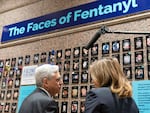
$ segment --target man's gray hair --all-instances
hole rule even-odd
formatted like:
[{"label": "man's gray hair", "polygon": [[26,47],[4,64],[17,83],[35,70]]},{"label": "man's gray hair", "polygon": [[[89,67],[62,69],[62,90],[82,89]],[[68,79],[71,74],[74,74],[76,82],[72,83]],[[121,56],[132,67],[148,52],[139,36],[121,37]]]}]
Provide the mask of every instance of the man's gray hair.
[{"label": "man's gray hair", "polygon": [[47,77],[47,78],[51,79],[55,72],[59,72],[59,67],[56,65],[46,64],[42,64],[44,65],[38,66],[35,70],[35,76],[36,84],[38,87],[42,86],[42,82],[43,78]]}]

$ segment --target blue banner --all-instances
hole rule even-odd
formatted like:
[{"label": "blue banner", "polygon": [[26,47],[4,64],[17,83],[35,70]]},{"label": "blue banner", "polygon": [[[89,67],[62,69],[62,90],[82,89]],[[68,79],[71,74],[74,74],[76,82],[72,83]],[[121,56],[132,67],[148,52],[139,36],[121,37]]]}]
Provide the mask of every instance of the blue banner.
[{"label": "blue banner", "polygon": [[18,103],[17,112],[18,113],[23,101],[24,101],[24,99],[28,96],[36,89],[36,85],[32,85],[28,86],[20,86],[19,95]]},{"label": "blue banner", "polygon": [[97,1],[85,4],[75,7],[56,12],[46,15],[28,20],[13,24],[12,25],[4,26],[3,29],[2,35],[1,42],[7,42],[11,40],[15,40],[20,38],[38,34],[46,32],[48,32],[56,30],[74,26],[81,25],[88,23],[99,21],[116,17],[123,16],[136,13],[138,12],[146,11],[150,9],[150,0],[97,0]]}]

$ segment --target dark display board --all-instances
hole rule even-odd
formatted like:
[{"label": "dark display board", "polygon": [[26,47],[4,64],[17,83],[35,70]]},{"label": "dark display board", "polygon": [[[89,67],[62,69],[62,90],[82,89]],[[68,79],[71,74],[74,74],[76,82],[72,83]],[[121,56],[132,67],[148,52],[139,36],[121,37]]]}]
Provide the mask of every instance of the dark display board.
[{"label": "dark display board", "polygon": [[0,85],[1,83],[0,92],[0,113],[15,113],[17,108],[18,100],[20,85],[22,70],[23,66],[40,65],[45,63],[56,64],[60,67],[60,72],[62,76],[63,82],[64,83],[61,89],[60,94],[55,95],[54,98],[58,102],[59,108],[60,113],[84,113],[84,104],[86,95],[89,90],[94,87],[92,83],[91,78],[88,72],[88,69],[91,63],[99,59],[107,57],[116,57],[122,66],[126,77],[131,81],[134,80],[141,80],[150,79],[150,40],[149,36],[144,36],[142,37],[130,37],[125,39],[115,40],[106,41],[104,40],[97,43],[90,49],[88,50],[85,49],[85,45],[81,46],[71,47],[66,48],[47,51],[36,53],[32,55],[28,54],[24,56],[19,56],[15,58],[0,59]]}]

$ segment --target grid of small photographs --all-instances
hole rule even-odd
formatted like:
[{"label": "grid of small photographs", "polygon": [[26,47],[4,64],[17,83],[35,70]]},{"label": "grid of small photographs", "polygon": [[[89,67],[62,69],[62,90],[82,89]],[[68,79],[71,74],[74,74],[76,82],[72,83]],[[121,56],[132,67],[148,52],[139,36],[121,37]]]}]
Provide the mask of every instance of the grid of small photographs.
[{"label": "grid of small photographs", "polygon": [[22,70],[23,66],[36,65],[40,65],[44,63],[56,64],[59,66],[60,72],[62,76],[63,82],[64,84],[61,90],[60,94],[56,94],[54,97],[57,101],[60,107],[59,111],[62,113],[79,113],[79,112],[83,113],[84,111],[84,103],[86,95],[89,89],[90,89],[94,86],[90,85],[92,84],[91,79],[88,74],[88,68],[90,64],[91,63],[98,59],[98,44],[94,44],[90,50],[87,50],[84,46],[80,47],[68,48],[61,50],[63,49],[54,50],[47,52],[36,53],[32,56],[30,55],[20,56],[17,58],[12,58],[4,60],[0,60],[0,82],[1,86],[0,93],[0,100],[2,100],[0,109],[0,113],[5,113],[3,112],[11,113],[15,113],[17,108],[19,92]]},{"label": "grid of small photographs", "polygon": [[20,82],[22,70],[23,61],[23,57],[21,56],[17,58],[13,58],[2,60],[0,60],[0,82],[1,86],[0,91],[0,113],[16,113],[17,106],[19,93]]},{"label": "grid of small photographs", "polygon": [[[20,56],[15,58],[12,58],[0,59],[0,85],[1,83],[0,92],[0,113],[16,113],[17,106],[18,102],[19,91],[21,79],[22,71],[23,66],[35,65],[39,65],[45,63],[51,63],[51,64],[55,63],[55,51],[53,50],[49,52],[35,53],[33,56],[33,60],[31,59],[31,55]],[[58,63],[59,67],[61,63]]]},{"label": "grid of small photographs", "polygon": [[[143,36],[138,37],[134,37],[133,39],[129,38],[120,40],[114,40],[111,42],[102,42],[101,49],[102,47],[102,57],[110,57],[108,56],[116,57],[120,63],[122,66],[123,64],[123,70],[126,77],[130,80],[134,79],[137,80],[142,80],[146,78],[150,79],[150,36]],[[147,67],[147,73],[149,75],[145,75],[145,71]],[[145,60],[144,56],[145,52],[147,56]],[[146,68],[145,65],[147,62],[147,66]],[[144,44],[145,43],[147,44]],[[111,48],[113,49],[110,49]],[[120,59],[121,58],[123,59]],[[146,76],[148,77],[145,77]]]},{"label": "grid of small photographs", "polygon": [[[126,77],[130,80],[142,80],[146,78],[150,79],[150,36],[142,37],[137,37],[103,42],[100,44],[95,44],[88,50],[83,46],[53,50],[47,52],[43,50],[43,52],[39,53],[35,53],[32,55],[18,56],[20,57],[12,58],[0,59],[0,85],[1,83],[0,92],[0,113],[15,113],[17,108],[19,92],[22,70],[23,66],[40,65],[45,63],[56,64],[59,66],[60,72],[62,76],[63,81],[63,85],[61,89],[60,94],[55,94],[54,98],[57,102],[59,106],[59,113],[84,113],[85,105],[85,98],[88,91],[93,88],[92,80],[88,72],[89,65],[95,61],[99,59],[99,57],[114,57],[118,59],[119,63],[123,66],[123,70]],[[147,75],[145,75],[145,69],[147,69]],[[147,57],[143,57],[146,52]],[[101,51],[99,54],[99,47]],[[146,45],[143,44],[146,43]],[[143,65],[146,64],[146,68],[145,65]]]},{"label": "grid of small photographs", "polygon": [[148,79],[150,79],[150,36],[146,36],[146,41],[147,53],[147,61],[148,62],[147,65],[148,63],[147,68],[148,73],[147,71],[148,75]]},{"label": "grid of small photographs", "polygon": [[57,95],[53,98],[58,99],[60,107],[61,107],[60,110],[61,113],[83,113],[84,111],[84,103],[86,95],[89,90],[92,83],[88,74],[88,70],[90,63],[91,63],[98,59],[98,44],[94,44],[92,48],[88,50],[83,46],[81,47],[67,48],[64,50],[58,50],[56,53],[56,63],[60,61],[64,55],[64,60],[60,63],[64,64],[61,68],[63,73],[62,74],[63,82],[64,84],[62,88],[61,92],[59,96]]},{"label": "grid of small photographs", "polygon": [[[20,56],[15,58],[12,58],[0,59],[0,85],[1,83],[0,92],[0,113],[16,113],[17,105],[18,103],[19,91],[21,79],[22,71],[23,66],[38,65],[40,65],[44,63],[57,64],[61,67],[61,61],[61,57],[62,51],[58,51],[58,59],[60,59],[60,60],[57,60],[58,62],[55,61],[55,52],[56,51],[52,50],[49,52],[35,53],[31,59],[31,55]],[[60,71],[61,71],[61,69],[60,67]]]}]

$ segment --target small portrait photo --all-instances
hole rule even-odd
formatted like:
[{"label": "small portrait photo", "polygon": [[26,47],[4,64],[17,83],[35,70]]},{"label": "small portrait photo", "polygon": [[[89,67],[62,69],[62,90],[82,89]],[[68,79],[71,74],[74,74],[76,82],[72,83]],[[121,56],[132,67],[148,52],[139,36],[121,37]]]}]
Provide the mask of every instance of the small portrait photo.
[{"label": "small portrait photo", "polygon": [[150,65],[148,65],[148,78],[150,81]]},{"label": "small portrait photo", "polygon": [[12,58],[11,63],[11,67],[15,67],[16,65],[16,58]]},{"label": "small portrait photo", "polygon": [[25,65],[29,65],[30,63],[30,55],[26,55],[25,58]]},{"label": "small portrait photo", "polygon": [[55,101],[57,106],[59,106],[59,103],[57,99],[56,101]]},{"label": "small portrait photo", "polygon": [[122,50],[125,51],[130,51],[131,50],[131,46],[130,39],[124,39],[126,40],[122,40]]},{"label": "small portrait photo", "polygon": [[64,73],[63,76],[63,84],[69,84],[69,73]]},{"label": "small portrait photo", "polygon": [[91,57],[90,65],[91,64],[99,59],[98,58],[98,57]]},{"label": "small portrait photo", "polygon": [[59,68],[60,73],[62,69],[62,62],[56,62],[56,65],[60,66],[59,67]]},{"label": "small portrait photo", "polygon": [[22,72],[22,68],[17,68],[16,71],[16,77],[19,78],[21,77]]},{"label": "small portrait photo", "polygon": [[62,57],[62,50],[57,50],[56,53],[56,57],[57,59],[61,59]]},{"label": "small portrait photo", "polygon": [[65,52],[65,58],[68,59],[71,57],[71,49],[66,49]]},{"label": "small portrait photo", "polygon": [[71,106],[71,113],[78,113],[78,101],[72,101]]},{"label": "small portrait photo", "polygon": [[23,62],[23,57],[18,57],[18,66],[22,66]]},{"label": "small portrait photo", "polygon": [[3,72],[3,68],[0,68],[0,72]]},{"label": "small portrait photo", "polygon": [[82,70],[87,69],[88,69],[88,61],[89,63],[88,58],[84,58],[83,60],[82,58]]},{"label": "small portrait photo", "polygon": [[82,57],[88,57],[89,51],[90,50],[88,50],[84,47],[82,47]]},{"label": "small portrait photo", "polygon": [[75,58],[79,58],[80,56],[80,47],[77,47],[73,49],[73,57]]},{"label": "small portrait photo", "polygon": [[146,36],[146,43],[147,47],[150,47],[150,35]]},{"label": "small portrait photo", "polygon": [[68,98],[68,91],[69,93],[68,87],[63,87],[62,90],[62,98]]},{"label": "small portrait photo", "polygon": [[5,96],[5,90],[1,90],[0,95],[0,100],[4,100]]},{"label": "small portrait photo", "polygon": [[3,74],[3,68],[0,68],[0,80],[2,78]]},{"label": "small portrait photo", "polygon": [[135,52],[135,64],[143,63],[143,51],[137,51],[139,52]]},{"label": "small portrait photo", "polygon": [[84,113],[85,111],[85,101],[81,101],[80,104],[80,113]]},{"label": "small portrait photo", "polygon": [[69,71],[70,69],[70,61],[65,61],[64,64],[64,71]]},{"label": "small portrait photo", "polygon": [[135,79],[144,79],[144,66],[136,66],[135,69]]},{"label": "small portrait photo", "polygon": [[5,103],[4,110],[4,112],[9,112],[10,107],[10,103]]},{"label": "small portrait photo", "polygon": [[1,88],[4,89],[6,88],[7,80],[6,78],[3,78],[1,82],[2,83]]},{"label": "small portrait photo", "polygon": [[79,83],[79,72],[72,72],[72,83]]},{"label": "small portrait photo", "polygon": [[3,70],[4,69],[0,68],[0,82],[1,80],[1,79],[3,75]]},{"label": "small portrait photo", "polygon": [[88,83],[88,72],[87,71],[83,71],[81,74],[81,83]]},{"label": "small portrait photo", "polygon": [[13,85],[13,78],[9,78],[8,81],[7,87],[8,89],[13,87],[14,83]]},{"label": "small portrait photo", "polygon": [[89,76],[90,78],[90,83],[92,84],[93,83],[91,75]]},{"label": "small portrait photo", "polygon": [[72,86],[71,94],[72,98],[78,98],[78,86]]},{"label": "small portrait photo", "polygon": [[94,44],[91,49],[91,56],[98,55],[98,44]]},{"label": "small portrait photo", "polygon": [[135,37],[134,40],[134,47],[137,51],[137,49],[142,49],[143,47],[143,37]]},{"label": "small portrait photo", "polygon": [[87,91],[87,86],[81,86],[80,89],[80,97],[86,97]]},{"label": "small portrait photo", "polygon": [[10,66],[10,59],[6,59],[5,62],[5,66]]},{"label": "small portrait photo", "polygon": [[75,60],[73,60],[73,70],[79,70],[79,60],[77,59]]},{"label": "small portrait photo", "polygon": [[9,69],[12,67],[5,67],[4,69],[4,71],[2,67],[1,70],[2,68],[1,72],[3,70],[3,75],[2,73],[3,77],[3,78],[7,78],[9,75]]},{"label": "small portrait photo", "polygon": [[68,102],[64,102],[64,100],[61,104],[61,113],[69,113],[67,112],[68,110]]},{"label": "small portrait photo", "polygon": [[0,68],[1,75],[0,78],[2,77],[3,69],[4,68]]},{"label": "small portrait photo", "polygon": [[34,64],[37,64],[39,61],[39,54],[34,54],[33,61]]},{"label": "small portrait photo", "polygon": [[17,105],[17,103],[12,103],[11,108],[11,113],[16,113]]},{"label": "small portrait photo", "polygon": [[45,63],[46,61],[47,56],[46,52],[42,52],[44,53],[41,53],[41,55],[40,59],[41,63]]},{"label": "small portrait photo", "polygon": [[4,105],[4,103],[2,102],[0,102],[0,113],[2,113]]},{"label": "small portrait photo", "polygon": [[150,50],[147,50],[147,62],[150,62]]},{"label": "small portrait photo", "polygon": [[130,67],[123,67],[123,71],[127,79],[132,79],[132,68]]},{"label": "small portrait photo", "polygon": [[13,95],[13,100],[17,100],[19,95],[19,91],[18,90],[14,90]]},{"label": "small portrait photo", "polygon": [[54,96],[54,99],[59,99],[59,94],[57,92]]},{"label": "small portrait photo", "polygon": [[11,90],[7,90],[6,99],[9,100],[11,99],[12,95],[12,91]]},{"label": "small portrait photo", "polygon": [[123,56],[123,65],[130,65],[131,63],[131,54],[129,53],[124,53]]},{"label": "small portrait photo", "polygon": [[4,66],[4,60],[0,60],[0,68],[3,68]]},{"label": "small portrait photo", "polygon": [[15,81],[15,88],[19,88],[20,86],[20,78],[16,78]]},{"label": "small portrait photo", "polygon": [[48,63],[51,64],[55,64],[55,51],[53,50],[51,51],[49,51],[48,57],[47,60],[48,58]]},{"label": "small portrait photo", "polygon": [[104,42],[106,43],[102,43],[102,54],[109,54],[110,49],[110,45],[109,42]]},{"label": "small portrait photo", "polygon": [[3,75],[3,73],[0,67],[0,81]]},{"label": "small portrait photo", "polygon": [[9,72],[9,76],[10,78],[14,77],[15,70],[13,69],[15,68],[11,68]]},{"label": "small portrait photo", "polygon": [[94,85],[90,85],[90,90],[95,88],[95,86]]},{"label": "small portrait photo", "polygon": [[112,53],[120,52],[120,41],[113,41],[112,44]]},{"label": "small portrait photo", "polygon": [[6,77],[8,76],[8,73],[11,67],[10,63],[10,59],[6,59],[5,61],[4,72],[3,76]]},{"label": "small portrait photo", "polygon": [[113,54],[112,57],[117,59],[120,64],[120,54]]},{"label": "small portrait photo", "polygon": [[0,81],[1,83],[1,79],[3,76],[3,68],[0,68]]}]

